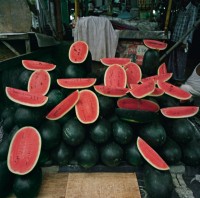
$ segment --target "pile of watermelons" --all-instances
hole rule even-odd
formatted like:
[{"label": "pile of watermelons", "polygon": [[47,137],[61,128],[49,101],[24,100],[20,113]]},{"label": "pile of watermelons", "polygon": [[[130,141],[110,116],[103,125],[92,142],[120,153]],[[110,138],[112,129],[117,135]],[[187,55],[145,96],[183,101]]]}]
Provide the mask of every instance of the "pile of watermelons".
[{"label": "pile of watermelons", "polygon": [[169,198],[173,190],[173,184],[170,172],[170,166],[183,164],[197,167],[200,163],[200,143],[198,130],[192,123],[189,118],[198,114],[199,108],[191,103],[191,94],[170,83],[172,73],[168,73],[165,63],[159,64],[159,51],[167,48],[166,43],[153,40],[145,40],[144,44],[149,48],[145,54],[143,62],[142,69],[128,58],[104,58],[100,60],[102,64],[99,72],[93,72],[91,56],[87,43],[80,41],[74,42],[69,49],[69,58],[71,62],[67,67],[57,68],[55,64],[45,62],[29,60],[23,60],[21,66],[23,70],[16,80],[14,88],[5,83],[5,92],[6,96],[5,105],[1,113],[0,150],[0,197],[5,197],[13,192],[18,198],[25,197],[35,197],[39,192],[42,181],[42,172],[41,167],[56,165],[63,166],[78,165],[86,170],[100,164],[109,167],[114,167],[129,163],[130,166],[143,168],[145,187],[150,197],[165,197]]}]

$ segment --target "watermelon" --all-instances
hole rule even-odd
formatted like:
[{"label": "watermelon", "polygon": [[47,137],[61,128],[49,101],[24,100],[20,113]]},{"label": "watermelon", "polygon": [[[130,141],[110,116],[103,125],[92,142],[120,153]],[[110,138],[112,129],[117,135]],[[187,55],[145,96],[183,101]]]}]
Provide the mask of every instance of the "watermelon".
[{"label": "watermelon", "polygon": [[69,60],[73,63],[83,63],[86,59],[88,55],[89,49],[89,48],[88,44],[84,41],[77,41],[73,43],[72,44],[69,49]]},{"label": "watermelon", "polygon": [[167,67],[165,63],[162,63],[158,68],[157,73],[158,75],[167,73]]},{"label": "watermelon", "polygon": [[112,87],[101,85],[95,85],[94,87],[95,91],[102,95],[112,97],[118,97],[125,96],[129,90],[128,88],[120,88]]},{"label": "watermelon", "polygon": [[131,95],[132,95],[136,98],[142,98],[151,94],[155,89],[155,84],[153,80],[149,80],[141,84],[132,84],[130,85],[131,87],[130,91],[129,91]]},{"label": "watermelon", "polygon": [[75,106],[79,99],[79,91],[77,90],[73,92],[64,99],[59,103],[50,111],[46,117],[47,119],[52,120],[57,120],[62,117],[68,112]]},{"label": "watermelon", "polygon": [[7,164],[9,169],[12,173],[20,175],[24,175],[32,171],[35,166],[36,165],[39,158],[40,153],[41,149],[41,137],[39,133],[36,128],[27,126],[28,127],[23,127],[18,130],[13,137],[9,147],[9,150],[7,158]]},{"label": "watermelon", "polygon": [[191,117],[195,115],[199,112],[199,107],[197,106],[177,106],[175,107],[171,107],[161,108],[160,110],[162,114],[166,117],[171,118],[186,118]]},{"label": "watermelon", "polygon": [[47,102],[48,98],[49,97],[44,96],[41,94],[31,93],[27,91],[22,90],[10,87],[6,87],[6,89],[5,89],[7,97],[12,101],[18,103],[22,105],[34,107],[37,107],[42,106]]},{"label": "watermelon", "polygon": [[50,86],[51,78],[48,72],[49,71],[41,70],[37,70],[33,72],[30,77],[28,83],[28,92],[44,95],[46,95],[49,90]]},{"label": "watermelon", "polygon": [[76,115],[79,121],[84,124],[90,124],[96,121],[99,115],[99,104],[98,99],[96,95],[93,91],[85,89],[80,91],[80,97],[76,105],[75,104],[75,109]]},{"label": "watermelon", "polygon": [[167,81],[172,77],[172,73],[164,73],[166,74],[162,74],[150,76],[142,79],[141,80],[142,83],[147,81],[150,80],[154,80],[156,84],[158,80],[159,81]]},{"label": "watermelon", "polygon": [[106,69],[104,76],[104,85],[107,86],[120,88],[124,88],[126,87],[127,79],[126,73],[125,69],[121,66],[117,64],[113,64],[115,65],[112,65]]},{"label": "watermelon", "polygon": [[143,42],[145,46],[151,49],[162,50],[166,49],[167,47],[167,43],[161,41],[146,39],[144,39]]},{"label": "watermelon", "polygon": [[162,89],[155,87],[154,91],[148,96],[151,96],[156,97],[161,96],[165,93],[164,92]]},{"label": "watermelon", "polygon": [[128,109],[133,110],[140,110],[147,111],[158,112],[160,109],[159,105],[156,103],[150,100],[144,99],[127,98],[121,98],[117,100],[117,106],[120,108]]},{"label": "watermelon", "polygon": [[137,140],[137,147],[139,151],[144,158],[150,165],[159,170],[161,170],[165,171],[170,169],[168,165],[166,163],[155,150],[148,145],[141,137],[138,137]]},{"label": "watermelon", "polygon": [[101,58],[100,60],[103,65],[108,66],[115,64],[118,64],[122,66],[127,64],[127,63],[131,62],[131,59],[129,58],[122,58],[116,57],[112,57],[110,58]]},{"label": "watermelon", "polygon": [[187,100],[191,98],[193,96],[190,93],[176,86],[171,84],[171,83],[161,81],[157,81],[157,84],[159,88],[163,90],[166,94],[178,99],[183,100]]},{"label": "watermelon", "polygon": [[142,77],[142,73],[140,67],[135,63],[131,62],[127,64],[124,67],[126,72],[127,78],[127,84],[129,88],[130,86],[130,84],[135,84],[139,83]]},{"label": "watermelon", "polygon": [[57,79],[57,81],[58,85],[64,88],[73,89],[86,88],[90,87],[94,85],[96,81],[96,78],[66,78],[64,79]]},{"label": "watermelon", "polygon": [[42,70],[51,71],[55,69],[56,67],[56,65],[50,63],[38,61],[32,60],[22,60],[22,65],[28,70],[34,71],[37,70]]}]

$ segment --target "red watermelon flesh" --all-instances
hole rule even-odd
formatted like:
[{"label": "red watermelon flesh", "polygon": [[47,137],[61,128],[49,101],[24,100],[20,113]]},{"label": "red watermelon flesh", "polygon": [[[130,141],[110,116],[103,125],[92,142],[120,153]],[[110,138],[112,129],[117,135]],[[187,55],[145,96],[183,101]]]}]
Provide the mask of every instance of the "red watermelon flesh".
[{"label": "red watermelon flesh", "polygon": [[155,89],[155,84],[153,80],[149,80],[141,84],[131,84],[131,88],[129,92],[136,98],[142,98],[151,94]]},{"label": "red watermelon flesh", "polygon": [[164,91],[161,89],[156,87],[155,89],[149,96],[157,97],[160,96],[164,94]]},{"label": "red watermelon flesh", "polygon": [[104,76],[104,85],[107,86],[120,88],[124,88],[126,87],[127,79],[126,73],[125,69],[121,66],[117,64],[113,64],[115,65],[112,65],[106,69]]},{"label": "red watermelon flesh", "polygon": [[129,91],[129,89],[127,88],[120,88],[112,87],[101,85],[95,85],[94,87],[95,91],[102,95],[110,97],[118,97],[125,96]]},{"label": "red watermelon flesh", "polygon": [[50,87],[51,79],[51,78],[48,72],[44,70],[37,70],[33,72],[30,77],[28,83],[28,92],[39,94],[46,95]]},{"label": "red watermelon flesh", "polygon": [[42,70],[51,71],[55,69],[56,67],[56,65],[50,63],[38,61],[30,60],[22,60],[22,65],[27,69],[33,71],[37,70],[41,70],[42,68]]},{"label": "red watermelon flesh", "polygon": [[168,165],[166,163],[155,150],[146,143],[142,138],[138,137],[137,140],[137,147],[140,153],[149,164],[155,168],[159,170],[165,171],[170,169]]},{"label": "red watermelon flesh", "polygon": [[131,62],[131,59],[129,58],[122,58],[116,57],[112,57],[110,58],[102,58],[100,59],[101,63],[105,65],[105,66],[109,66],[114,64],[118,64],[122,66],[127,64],[127,63]]},{"label": "red watermelon flesh", "polygon": [[157,75],[158,73],[158,75],[167,73],[167,67],[165,63],[162,63],[158,68]]},{"label": "red watermelon flesh", "polygon": [[186,118],[191,117],[195,115],[199,112],[199,107],[195,106],[179,106],[175,107],[168,107],[160,109],[161,113],[166,117],[171,118]]},{"label": "red watermelon flesh", "polygon": [[27,106],[38,107],[43,105],[47,102],[48,98],[49,97],[44,96],[41,94],[30,93],[30,92],[14,88],[10,87],[6,87],[6,94],[8,98],[14,102]]},{"label": "red watermelon flesh", "polygon": [[47,119],[52,120],[57,120],[62,117],[73,108],[78,101],[79,99],[79,91],[77,90],[73,92],[69,95],[57,105],[50,111],[46,117]]},{"label": "red watermelon flesh", "polygon": [[84,41],[77,41],[73,43],[72,44],[69,49],[69,58],[72,63],[83,63],[86,59],[88,55],[89,49],[88,44]]},{"label": "red watermelon flesh", "polygon": [[90,124],[94,122],[98,119],[99,113],[99,103],[98,99],[96,95],[93,91],[85,89],[80,91],[80,96],[79,100],[75,106],[75,109],[76,115],[79,121],[84,124]]},{"label": "red watermelon flesh", "polygon": [[24,127],[20,129],[19,129],[14,136],[10,144],[7,160],[8,167],[11,172],[15,174],[24,175],[28,173],[34,168],[37,163],[40,154],[41,148],[41,138],[39,133],[35,128],[31,127]]},{"label": "red watermelon flesh", "polygon": [[158,112],[160,109],[159,105],[156,103],[152,101],[145,99],[126,98],[120,98],[119,100],[118,98],[117,105],[120,109],[121,108],[133,110],[138,110],[147,111]]},{"label": "red watermelon flesh", "polygon": [[135,63],[131,62],[127,64],[124,67],[126,71],[127,79],[127,84],[129,88],[130,86],[130,84],[136,84],[140,82],[142,75],[142,73],[140,67]]},{"label": "red watermelon flesh", "polygon": [[157,81],[167,81],[172,77],[172,73],[167,73],[163,74],[150,76],[142,79],[141,78],[141,82],[145,82],[149,80],[154,80],[155,83],[157,83]]},{"label": "red watermelon flesh", "polygon": [[147,47],[151,49],[163,50],[167,48],[167,43],[161,41],[146,39],[144,39],[143,42],[145,45]]},{"label": "red watermelon flesh", "polygon": [[96,78],[67,78],[63,79],[57,79],[57,81],[58,85],[64,88],[73,89],[83,88],[87,88],[93,86],[95,84],[96,80]]},{"label": "red watermelon flesh", "polygon": [[176,86],[171,84],[171,83],[161,81],[157,81],[157,84],[159,88],[163,90],[166,94],[178,99],[183,100],[187,100],[191,98],[193,96],[190,93]]}]

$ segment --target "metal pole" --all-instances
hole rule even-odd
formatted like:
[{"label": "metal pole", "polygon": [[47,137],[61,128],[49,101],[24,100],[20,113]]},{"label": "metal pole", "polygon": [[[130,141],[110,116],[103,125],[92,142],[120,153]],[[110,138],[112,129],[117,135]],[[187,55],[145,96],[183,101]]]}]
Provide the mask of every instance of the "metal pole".
[{"label": "metal pole", "polygon": [[170,17],[172,2],[172,0],[169,0],[168,5],[168,7],[166,15],[165,25],[164,29],[165,33],[167,33],[168,27]]}]

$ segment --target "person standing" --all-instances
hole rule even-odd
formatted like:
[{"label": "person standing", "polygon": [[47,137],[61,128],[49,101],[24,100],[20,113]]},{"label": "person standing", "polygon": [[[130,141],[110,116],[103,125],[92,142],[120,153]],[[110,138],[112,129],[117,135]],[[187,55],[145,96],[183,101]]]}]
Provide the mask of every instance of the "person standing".
[{"label": "person standing", "polygon": [[[174,28],[171,37],[171,44],[172,46],[181,39],[184,34],[193,26],[196,21],[197,13],[197,7],[194,2],[196,2],[196,0],[181,0],[181,4],[180,9],[177,15]],[[168,65],[168,71],[173,73],[173,77],[172,77],[175,82],[184,82],[185,80],[185,72],[187,61],[188,45],[189,47],[192,42],[193,31],[188,35],[187,35],[180,45],[173,50],[169,56],[168,62],[167,67]]]}]

